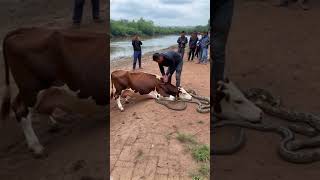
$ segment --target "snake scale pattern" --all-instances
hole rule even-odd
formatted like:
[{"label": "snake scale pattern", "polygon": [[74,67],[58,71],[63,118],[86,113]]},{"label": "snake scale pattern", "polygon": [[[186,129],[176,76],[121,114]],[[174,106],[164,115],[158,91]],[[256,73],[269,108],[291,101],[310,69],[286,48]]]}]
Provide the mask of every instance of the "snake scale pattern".
[{"label": "snake scale pattern", "polygon": [[[259,107],[266,113],[289,122],[289,126],[277,125],[264,120],[258,123],[251,123],[246,121],[234,120],[218,120],[212,123],[213,128],[220,128],[224,126],[234,126],[239,128],[238,140],[230,147],[220,149],[216,145],[211,154],[219,155],[224,154],[231,154],[241,149],[245,141],[244,128],[267,132],[273,132],[279,134],[282,138],[278,150],[280,157],[289,162],[294,163],[310,163],[320,161],[320,117],[311,113],[299,112],[282,107],[279,98],[275,98],[267,91],[263,89],[254,88],[244,91],[245,96]],[[305,136],[303,139],[295,139],[295,133]]]},{"label": "snake scale pattern", "polygon": [[191,101],[185,100],[181,100],[172,101],[155,99],[156,102],[165,106],[170,109],[178,111],[185,110],[187,106],[187,103],[193,103],[198,105],[196,109],[198,113],[209,113],[210,111],[210,97],[202,96],[198,95],[194,90],[190,89],[189,90],[185,90],[193,97]]}]

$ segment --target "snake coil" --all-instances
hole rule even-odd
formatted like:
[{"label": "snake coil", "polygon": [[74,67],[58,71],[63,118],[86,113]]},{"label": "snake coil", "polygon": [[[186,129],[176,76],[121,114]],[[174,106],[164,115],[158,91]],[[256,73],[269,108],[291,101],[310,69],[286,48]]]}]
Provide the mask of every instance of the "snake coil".
[{"label": "snake coil", "polygon": [[[245,128],[268,132],[273,132],[282,136],[279,148],[279,155],[285,160],[292,163],[311,163],[316,161],[320,161],[320,149],[315,149],[309,150],[312,148],[320,148],[320,117],[310,113],[298,112],[284,108],[280,103],[280,98],[275,98],[267,91],[263,89],[253,88],[244,92],[245,96],[259,107],[266,113],[287,121],[291,123],[288,127],[276,125],[263,121],[254,124],[246,121],[226,120],[221,120],[213,122],[213,129],[225,126],[233,126],[240,127],[242,132],[244,127]],[[212,154],[232,154],[241,148],[240,145],[244,143],[244,137],[239,137],[237,142],[232,147],[233,151],[213,149]],[[294,132],[312,138],[308,138],[303,140],[295,140]]]}]

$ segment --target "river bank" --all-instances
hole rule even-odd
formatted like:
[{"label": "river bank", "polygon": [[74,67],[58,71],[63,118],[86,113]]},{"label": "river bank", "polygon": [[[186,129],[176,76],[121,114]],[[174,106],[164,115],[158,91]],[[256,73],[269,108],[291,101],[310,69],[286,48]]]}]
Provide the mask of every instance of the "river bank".
[{"label": "river bank", "polygon": [[[177,45],[177,40],[179,36],[180,35],[167,35],[165,36],[154,36],[149,38],[145,38],[141,37],[140,39],[143,43],[141,47],[142,49],[142,54],[156,51],[170,47],[170,46]],[[120,59],[126,57],[132,57],[133,53],[132,45],[132,41],[131,37],[126,39],[112,40],[110,44],[110,57],[111,61],[114,61],[120,58]],[[189,38],[189,36],[186,37]]]}]

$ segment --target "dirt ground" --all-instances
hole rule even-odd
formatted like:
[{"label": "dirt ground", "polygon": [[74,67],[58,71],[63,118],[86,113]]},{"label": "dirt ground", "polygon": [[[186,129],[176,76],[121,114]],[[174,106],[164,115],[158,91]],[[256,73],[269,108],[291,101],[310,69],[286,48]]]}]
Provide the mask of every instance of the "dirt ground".
[{"label": "dirt ground", "polygon": [[[320,19],[320,2],[316,1],[310,1],[312,10],[307,11],[303,11],[294,4],[287,8],[272,7],[271,1],[243,1],[236,1],[234,18],[231,33],[229,39],[227,65],[227,70],[229,78],[234,81],[243,89],[254,87],[264,88],[271,91],[274,95],[278,95],[282,98],[284,105],[302,111],[313,112],[319,114],[320,104],[320,83],[319,79],[320,69],[320,63],[319,59],[320,55],[319,46],[320,38],[319,34],[320,30],[319,17]],[[288,180],[299,180],[303,179],[314,180],[319,179],[319,174],[320,162],[306,165],[300,165],[288,163],[279,158],[277,154],[277,148],[279,144],[280,137],[278,135],[247,130],[247,142],[244,148],[236,154],[228,156],[216,156],[213,160],[214,165],[213,170],[213,179],[233,180],[238,179],[271,180],[277,179]],[[216,137],[227,144],[230,140],[226,134],[229,129],[225,128],[224,136]],[[231,129],[228,131],[232,133]]]},{"label": "dirt ground", "polygon": [[[34,159],[28,151],[21,128],[13,117],[5,121],[1,120],[0,135],[0,179],[17,180],[51,180],[92,179],[104,179],[106,172],[108,152],[107,129],[105,118],[108,115],[106,109],[95,116],[91,116],[86,118],[77,118],[71,123],[64,125],[62,130],[55,133],[49,132],[49,127],[47,121],[48,117],[44,117],[33,124],[36,132],[39,136],[40,140],[45,146],[49,155],[46,159]],[[41,26],[53,28],[57,27],[70,28],[72,15],[73,1],[55,0],[0,0],[0,40],[1,42],[6,33],[14,29],[21,27]],[[91,20],[90,2],[86,1],[83,24],[80,30],[86,30],[98,32],[106,32],[107,27],[106,24],[93,24]],[[0,93],[2,97],[4,87],[4,70],[2,52],[2,46],[0,49]],[[105,1],[100,1],[103,3],[101,9],[101,14],[103,18],[107,15]],[[12,84],[13,94],[14,96],[17,90],[13,82]],[[96,108],[93,104],[89,104],[91,107]]]},{"label": "dirt ground", "polygon": [[[186,149],[183,144],[176,139],[177,133],[189,134],[194,135],[198,142],[209,145],[210,139],[210,115],[197,113],[195,104],[188,104],[187,110],[181,111],[172,111],[150,99],[137,95],[132,98],[129,104],[124,105],[125,112],[120,112],[114,100],[110,100],[110,115],[111,119],[110,130],[110,147],[111,175],[115,180],[144,179],[184,179],[182,180],[191,179],[189,174],[196,170],[198,165],[191,155]],[[210,96],[210,91],[209,64],[205,65],[201,65],[185,61],[183,66],[182,81],[181,85],[186,89],[191,88],[196,90],[200,94],[206,96]],[[160,74],[158,66],[152,59],[152,54],[148,52],[142,59],[144,69],[140,70],[149,73]],[[128,63],[112,65],[111,71],[118,69],[131,70],[132,67],[131,62],[133,60],[129,59]],[[177,48],[170,48],[175,50]]]}]

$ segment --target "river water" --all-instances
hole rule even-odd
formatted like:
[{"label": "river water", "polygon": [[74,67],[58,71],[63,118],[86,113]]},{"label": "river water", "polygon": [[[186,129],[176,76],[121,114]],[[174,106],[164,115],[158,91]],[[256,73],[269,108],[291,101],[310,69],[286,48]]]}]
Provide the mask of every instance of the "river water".
[{"label": "river water", "polygon": [[[180,35],[167,35],[165,36],[159,36],[146,39],[141,38],[142,44],[143,42],[142,49],[142,53],[145,53],[159,50],[164,49],[177,44],[177,40],[179,36]],[[124,39],[111,41],[111,45],[110,47],[111,53],[110,55],[111,61],[124,57],[132,57],[133,53],[132,40],[128,38],[129,39]],[[187,35],[188,39],[190,38]]]}]

